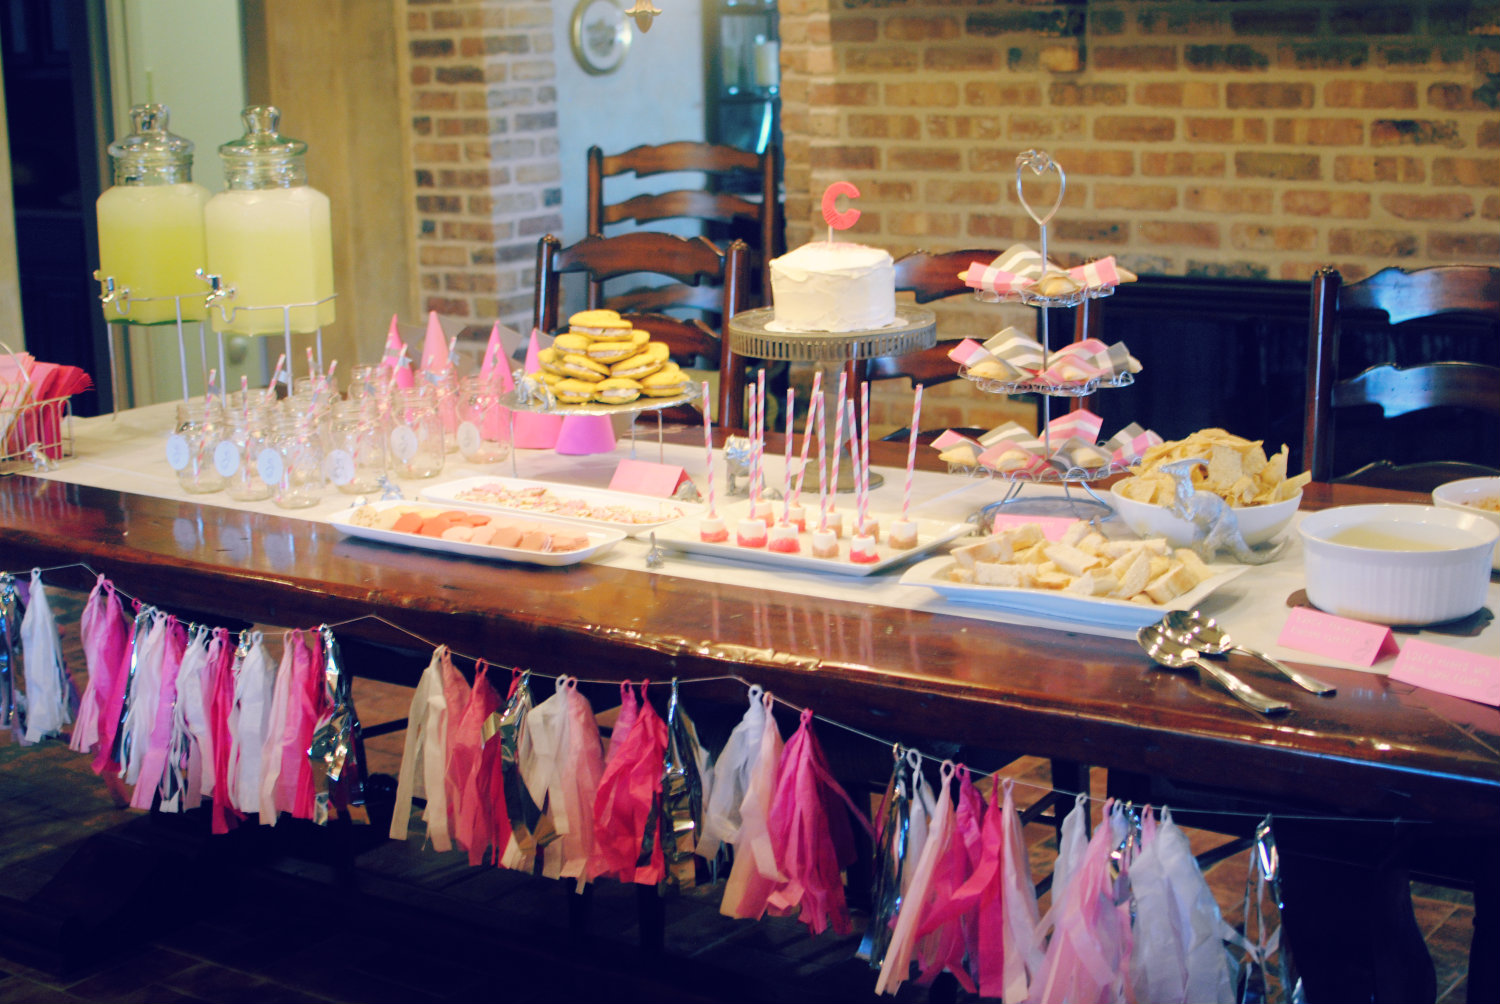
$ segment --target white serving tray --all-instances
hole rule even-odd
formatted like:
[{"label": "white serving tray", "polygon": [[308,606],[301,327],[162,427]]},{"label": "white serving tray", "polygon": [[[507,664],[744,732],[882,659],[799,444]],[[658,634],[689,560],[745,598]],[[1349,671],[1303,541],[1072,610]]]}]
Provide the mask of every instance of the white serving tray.
[{"label": "white serving tray", "polygon": [[1027,616],[1123,629],[1133,629],[1157,622],[1170,610],[1191,610],[1219,588],[1245,572],[1248,565],[1214,566],[1219,572],[1190,591],[1163,605],[1149,605],[1105,597],[1087,597],[1053,590],[1007,587],[951,581],[946,575],[955,562],[949,557],[941,556],[926,560],[908,569],[901,577],[900,584],[930,588],[951,601],[980,605]]},{"label": "white serving tray", "polygon": [[[584,547],[573,551],[551,553],[447,540],[410,533],[357,525],[351,522],[352,508],[335,514],[329,518],[329,523],[345,535],[374,542],[456,555],[556,567],[577,564],[608,550],[625,537],[622,531],[583,530],[591,542]],[[528,514],[520,518],[537,526],[577,533],[582,529],[575,523],[532,516]],[[368,503],[379,512],[395,506],[413,506],[413,501],[387,500]],[[473,507],[449,506],[445,508],[481,511]]]},{"label": "white serving tray", "polygon": [[[972,532],[973,524],[918,519],[918,543],[914,549],[895,550],[886,543],[886,532],[896,515],[871,513],[872,518],[880,520],[881,541],[877,548],[878,561],[866,564],[849,561],[849,526],[853,515],[845,510],[845,534],[839,542],[838,558],[817,558],[810,553],[811,533],[801,535],[802,552],[794,554],[738,546],[734,541],[736,523],[749,511],[749,501],[742,501],[719,507],[730,533],[730,539],[722,544],[701,541],[698,519],[681,519],[656,531],[656,540],[660,546],[690,553],[775,568],[854,576],[866,576],[892,568]],[[818,512],[810,504],[807,510],[807,525],[815,528]]]},{"label": "white serving tray", "polygon": [[[701,505],[613,490],[586,488],[558,483],[493,476],[475,476],[426,487],[419,493],[422,499],[457,508],[504,512],[530,518],[559,520],[609,530],[619,530],[630,536],[639,536],[688,516],[698,516],[704,511]],[[563,512],[514,507],[498,502],[464,499],[458,497],[464,492],[483,486],[497,486],[508,490],[544,489],[563,503],[580,503],[591,506],[626,506],[645,515],[655,514],[658,518],[638,522],[604,520]]]}]

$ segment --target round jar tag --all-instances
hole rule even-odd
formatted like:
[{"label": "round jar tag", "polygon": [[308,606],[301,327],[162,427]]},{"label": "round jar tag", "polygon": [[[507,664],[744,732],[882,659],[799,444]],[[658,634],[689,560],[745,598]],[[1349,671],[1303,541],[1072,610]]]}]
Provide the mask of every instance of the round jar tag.
[{"label": "round jar tag", "polygon": [[416,455],[418,448],[418,439],[416,433],[410,426],[401,425],[394,428],[390,434],[390,441],[392,450],[397,459],[403,462],[408,462]]},{"label": "round jar tag", "polygon": [[353,456],[348,450],[340,449],[334,449],[329,452],[325,460],[325,475],[330,483],[336,486],[344,486],[353,481],[355,473],[355,465]]},{"label": "round jar tag", "polygon": [[177,432],[169,436],[166,443],[166,455],[168,463],[174,471],[181,471],[187,467],[191,458],[191,450],[185,437]]},{"label": "round jar tag", "polygon": [[239,470],[241,458],[239,450],[235,443],[226,440],[219,443],[216,447],[214,453],[214,460],[215,468],[222,477],[228,478],[234,476]]},{"label": "round jar tag", "polygon": [[280,454],[275,448],[266,448],[261,450],[256,461],[257,469],[263,482],[269,485],[279,485],[283,479],[284,471],[284,463]]},{"label": "round jar tag", "polygon": [[466,455],[473,453],[481,447],[481,432],[477,425],[466,420],[458,425],[456,431],[457,440],[460,451]]}]

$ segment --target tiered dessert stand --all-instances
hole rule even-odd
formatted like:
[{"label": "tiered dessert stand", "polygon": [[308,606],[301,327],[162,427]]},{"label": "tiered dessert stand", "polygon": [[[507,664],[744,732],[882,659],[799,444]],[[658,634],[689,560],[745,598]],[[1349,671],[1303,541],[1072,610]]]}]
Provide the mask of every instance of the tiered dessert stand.
[{"label": "tiered dessert stand", "polygon": [[[1001,506],[1040,512],[1061,507],[1073,515],[1082,515],[1092,508],[1112,512],[1112,507],[1095,493],[1089,484],[1122,472],[1125,466],[1113,464],[1098,468],[1071,468],[1063,471],[1051,465],[1040,473],[992,473],[1009,482],[1005,497],[981,509],[981,518]],[[1017,155],[1015,188],[1021,206],[1039,228],[1040,254],[1044,267],[1048,261],[1048,225],[1062,203],[1066,188],[1065,171],[1044,151],[1032,149]],[[1008,395],[1033,393],[1043,396],[1041,432],[1047,455],[1053,455],[1047,427],[1051,420],[1050,403],[1053,398],[1080,399],[1104,389],[1126,387],[1135,382],[1132,374],[1124,371],[1109,377],[1066,383],[1037,379],[1010,382],[974,376],[961,366],[959,374],[984,392]],[[1048,296],[1026,288],[1002,292],[980,289],[974,293],[977,300],[994,303],[1017,302],[1039,308],[1038,336],[1045,359],[1050,359],[1049,311],[1054,308],[1075,308],[1087,301],[1112,295],[1114,286],[1084,286],[1074,292],[1059,296]],[[1057,195],[1046,215],[1039,215],[1026,197],[1023,184],[1026,169],[1039,176],[1051,173],[1057,175]],[[1060,483],[1064,490],[1064,498],[1038,497],[1022,501],[1018,496],[1028,483]],[[1080,497],[1070,489],[1076,484],[1089,498]],[[985,469],[976,467],[965,471],[977,473]]]}]

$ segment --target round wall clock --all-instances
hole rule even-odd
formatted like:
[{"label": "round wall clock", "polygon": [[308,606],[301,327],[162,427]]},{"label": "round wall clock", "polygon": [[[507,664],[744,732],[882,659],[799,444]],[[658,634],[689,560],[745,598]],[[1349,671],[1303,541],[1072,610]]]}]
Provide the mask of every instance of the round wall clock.
[{"label": "round wall clock", "polygon": [[598,75],[607,74],[617,69],[627,54],[632,38],[632,26],[622,7],[614,0],[579,0],[571,19],[571,46],[575,58],[587,73]]}]

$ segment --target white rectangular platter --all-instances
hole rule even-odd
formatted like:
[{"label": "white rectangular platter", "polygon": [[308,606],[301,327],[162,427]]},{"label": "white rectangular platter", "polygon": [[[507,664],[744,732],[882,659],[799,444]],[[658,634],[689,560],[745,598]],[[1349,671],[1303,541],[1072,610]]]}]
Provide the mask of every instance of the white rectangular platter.
[{"label": "white rectangular platter", "polygon": [[[630,536],[639,536],[688,516],[697,516],[704,510],[701,505],[619,491],[586,488],[557,483],[493,476],[476,476],[430,486],[421,491],[420,498],[454,507],[503,512],[531,518],[560,520],[608,530],[619,530]],[[460,498],[464,493],[491,486],[505,492],[538,492],[539,507],[530,507],[522,503]]]},{"label": "white rectangular platter", "polygon": [[[547,552],[469,543],[354,524],[350,518],[355,509],[348,509],[332,515],[328,522],[343,534],[360,539],[398,546],[484,559],[549,566],[565,566],[580,563],[608,550],[625,537],[624,532],[581,528],[577,524],[525,515],[514,517],[519,521],[546,528],[564,530],[570,533],[582,532],[590,539],[587,545],[579,549],[562,552]],[[369,503],[369,507],[378,511],[397,506],[414,506],[411,501],[390,500]],[[471,507],[444,505],[440,508],[480,511]]]},{"label": "white rectangular platter", "polygon": [[1163,605],[1148,605],[1104,597],[1088,597],[1051,590],[1004,587],[951,581],[947,574],[954,564],[953,559],[941,556],[926,560],[906,570],[899,581],[904,585],[928,587],[951,601],[979,605],[1029,616],[1114,628],[1133,629],[1157,622],[1169,611],[1192,609],[1219,588],[1246,571],[1247,566],[1213,566],[1222,570],[1190,591]]},{"label": "white rectangular platter", "polygon": [[[838,557],[818,558],[810,553],[810,534],[800,535],[801,552],[793,554],[739,546],[734,542],[736,522],[748,513],[748,500],[719,507],[730,533],[730,540],[720,543],[703,542],[701,538],[697,518],[683,519],[657,530],[656,539],[660,546],[695,554],[775,568],[852,576],[865,576],[884,571],[968,534],[974,529],[972,524],[918,519],[918,543],[914,549],[895,550],[886,543],[885,533],[895,515],[870,513],[871,517],[880,520],[882,537],[877,549],[878,561],[871,563],[850,562],[848,524],[852,522],[852,513],[845,512],[845,534],[839,542]],[[807,512],[807,525],[814,528],[818,512],[809,504]]]}]

